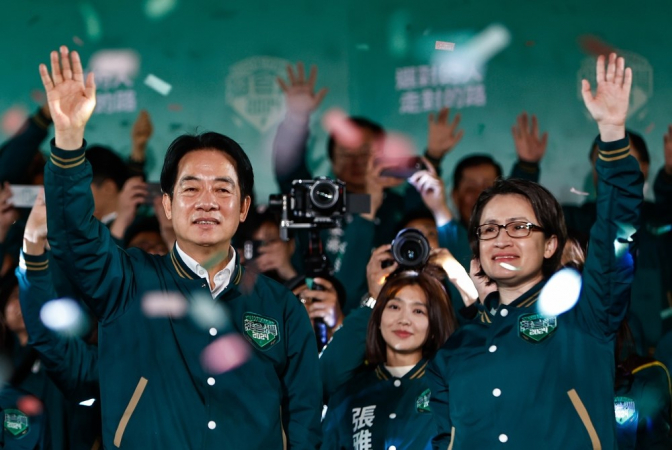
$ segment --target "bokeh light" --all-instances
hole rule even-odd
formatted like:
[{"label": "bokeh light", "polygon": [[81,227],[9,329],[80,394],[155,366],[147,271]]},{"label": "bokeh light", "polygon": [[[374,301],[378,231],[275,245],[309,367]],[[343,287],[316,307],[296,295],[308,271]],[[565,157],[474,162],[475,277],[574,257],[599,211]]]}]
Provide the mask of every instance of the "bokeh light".
[{"label": "bokeh light", "polygon": [[541,292],[537,303],[539,313],[545,316],[556,316],[568,311],[575,306],[580,296],[582,284],[582,278],[579,272],[570,268],[565,268],[555,273],[549,280],[543,288]]}]

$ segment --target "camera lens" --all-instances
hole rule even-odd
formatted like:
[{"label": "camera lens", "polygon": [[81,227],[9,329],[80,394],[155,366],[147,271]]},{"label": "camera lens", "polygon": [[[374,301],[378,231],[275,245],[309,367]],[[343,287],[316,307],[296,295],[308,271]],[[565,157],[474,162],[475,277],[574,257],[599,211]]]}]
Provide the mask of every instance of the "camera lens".
[{"label": "camera lens", "polygon": [[311,187],[309,195],[314,208],[321,210],[327,210],[335,205],[339,199],[339,193],[338,188],[332,182],[325,180],[318,181]]},{"label": "camera lens", "polygon": [[426,264],[429,258],[430,248],[429,243],[424,235],[418,229],[404,229],[398,233],[392,244],[392,255],[396,262],[401,266],[407,268],[417,268]]}]

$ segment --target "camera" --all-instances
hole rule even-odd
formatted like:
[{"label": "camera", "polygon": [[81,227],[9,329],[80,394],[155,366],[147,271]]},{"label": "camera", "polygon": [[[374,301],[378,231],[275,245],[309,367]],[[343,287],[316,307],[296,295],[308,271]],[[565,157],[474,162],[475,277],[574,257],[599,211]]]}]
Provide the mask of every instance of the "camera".
[{"label": "camera", "polygon": [[[430,246],[428,241],[424,234],[418,230],[413,228],[408,228],[400,231],[396,236],[392,242],[391,252],[394,260],[399,266],[399,270],[419,269],[428,263],[430,252]],[[392,261],[383,261],[382,266],[384,268],[391,265]]]},{"label": "camera", "polygon": [[319,177],[309,180],[293,180],[290,195],[270,195],[269,200],[269,209],[282,212],[281,229],[281,237],[286,240],[283,236],[288,229],[334,228],[340,226],[343,219],[348,213],[368,213],[370,209],[370,196],[366,194],[346,194],[345,182],[324,177]]}]

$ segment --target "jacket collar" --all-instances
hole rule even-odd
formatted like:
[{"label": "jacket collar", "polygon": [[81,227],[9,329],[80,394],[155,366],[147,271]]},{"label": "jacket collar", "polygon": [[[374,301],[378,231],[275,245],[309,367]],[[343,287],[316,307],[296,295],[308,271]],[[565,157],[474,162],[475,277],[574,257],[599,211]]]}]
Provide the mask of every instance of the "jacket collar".
[{"label": "jacket collar", "polygon": [[[526,308],[535,304],[538,300],[541,291],[547,282],[545,278],[508,305],[509,308]],[[500,302],[499,293],[496,291],[488,295],[483,303],[484,304],[479,304],[479,311],[480,321],[484,323],[492,323],[492,318],[497,312],[500,306]]]},{"label": "jacket collar", "polygon": [[[405,375],[400,379],[405,379],[410,380],[415,379],[422,378],[425,374],[426,367],[429,361],[423,358]],[[387,380],[395,378],[384,366],[384,364],[380,364],[375,368],[375,373],[378,379],[383,380]]]},{"label": "jacket collar", "polygon": [[[173,267],[178,276],[183,279],[194,280],[201,280],[201,278],[190,269],[180,256],[174,245],[173,248],[166,256],[169,260],[169,266]],[[239,252],[235,252],[235,266],[231,278],[230,285],[238,285],[242,279],[243,269],[239,259]]]}]

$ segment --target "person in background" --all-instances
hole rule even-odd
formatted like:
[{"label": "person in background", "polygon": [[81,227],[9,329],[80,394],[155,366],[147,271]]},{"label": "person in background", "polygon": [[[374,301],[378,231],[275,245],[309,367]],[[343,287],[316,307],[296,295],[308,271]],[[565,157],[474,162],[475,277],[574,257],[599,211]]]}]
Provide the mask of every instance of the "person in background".
[{"label": "person in background", "polygon": [[323,424],[324,434],[323,449],[361,449],[365,441],[372,448],[429,449],[437,430],[429,403],[432,393],[424,375],[428,361],[456,329],[457,323],[448,295],[441,282],[425,269],[417,271],[403,271],[390,277],[380,291],[368,325],[366,341],[367,365],[331,397]]},{"label": "person in background", "polygon": [[[575,306],[561,315],[539,315],[540,294],[549,279],[559,268],[567,236],[561,207],[549,191],[534,182],[514,179],[499,181],[480,195],[471,218],[469,230],[472,249],[481,269],[477,275],[497,284],[497,291],[487,296],[479,307],[479,316],[459,329],[436,354],[427,371],[432,389],[431,407],[438,424],[438,432],[433,442],[434,449],[490,449],[504,444],[513,448],[524,448],[542,444],[548,449],[585,448],[612,448],[616,447],[613,404],[614,342],[618,329],[627,311],[633,267],[629,244],[639,222],[643,180],[635,159],[629,156],[629,144],[625,128],[632,76],[623,59],[611,53],[605,70],[605,58],[601,55],[596,62],[597,90],[593,97],[588,81],[583,81],[582,92],[584,101],[600,132],[598,219],[593,228],[579,297]],[[614,242],[623,243],[615,253]]]}]

